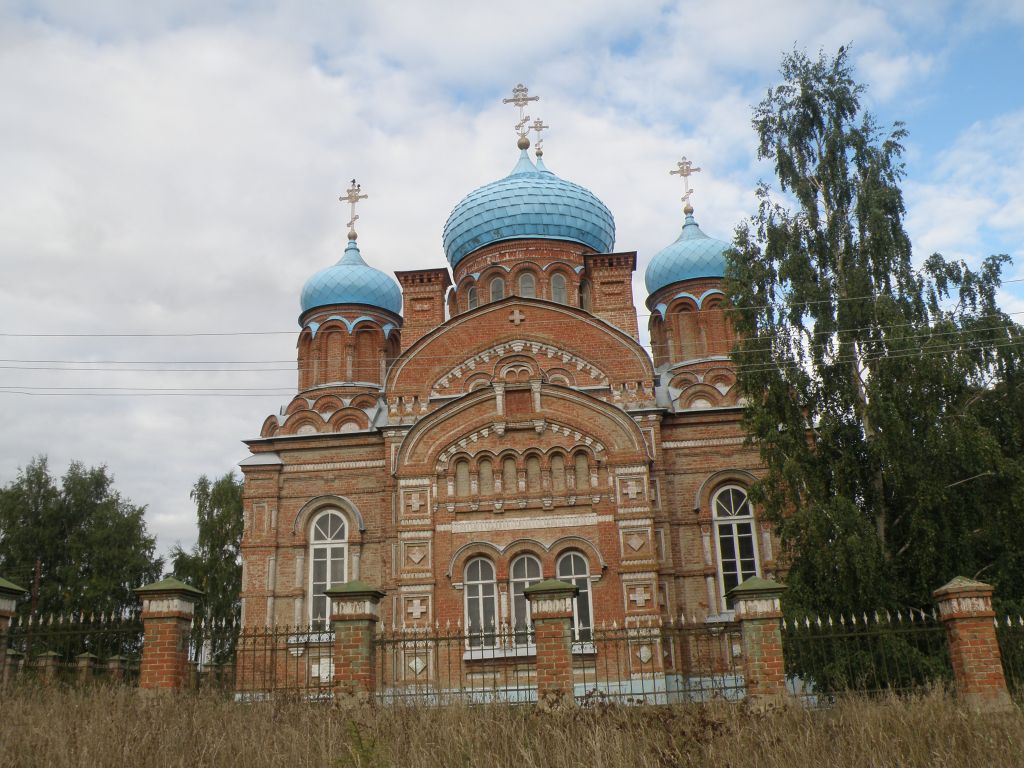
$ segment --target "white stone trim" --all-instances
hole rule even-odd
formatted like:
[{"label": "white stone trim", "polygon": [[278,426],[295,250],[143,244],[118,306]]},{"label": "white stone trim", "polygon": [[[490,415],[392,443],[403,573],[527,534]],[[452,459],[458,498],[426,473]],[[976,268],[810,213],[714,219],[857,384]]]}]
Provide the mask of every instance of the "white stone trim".
[{"label": "white stone trim", "polygon": [[672,441],[665,441],[661,443],[662,450],[669,449],[708,447],[735,445],[740,445],[744,443],[746,437],[729,437],[725,438],[710,438],[690,440]]},{"label": "white stone trim", "polygon": [[385,460],[365,460],[363,461],[350,461],[285,465],[281,472],[287,473],[313,471],[341,470],[375,468],[381,468],[386,466]]},{"label": "white stone trim", "polygon": [[613,516],[592,513],[582,515],[528,518],[508,518],[493,520],[456,521],[449,524],[442,524],[435,527],[437,531],[456,533],[474,533],[507,530],[525,530],[551,528],[567,528],[592,526],[604,522],[610,522],[614,520]]},{"label": "white stone trim", "polygon": [[143,613],[156,613],[177,612],[192,615],[194,611],[194,601],[180,597],[170,597],[168,598],[143,598]]}]

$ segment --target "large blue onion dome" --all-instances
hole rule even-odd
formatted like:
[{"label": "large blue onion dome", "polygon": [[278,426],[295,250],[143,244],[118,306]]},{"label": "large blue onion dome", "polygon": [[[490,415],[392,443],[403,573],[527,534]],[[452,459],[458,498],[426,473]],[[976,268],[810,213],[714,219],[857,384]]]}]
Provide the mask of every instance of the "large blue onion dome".
[{"label": "large blue onion dome", "polygon": [[361,256],[355,239],[350,239],[342,257],[336,264],[319,271],[307,280],[301,292],[301,306],[303,312],[321,306],[340,304],[364,304],[384,309],[398,315],[402,308],[402,293],[396,280],[383,272],[367,265]]},{"label": "large blue onion dome", "polygon": [[664,287],[678,282],[699,278],[720,278],[724,276],[725,268],[725,253],[732,245],[710,237],[700,229],[692,213],[692,207],[686,210],[685,222],[677,240],[657,253],[648,264],[645,274],[645,283],[648,294],[652,294]]},{"label": "large blue onion dome", "polygon": [[471,192],[453,210],[444,227],[443,243],[448,261],[453,268],[468,254],[486,245],[505,240],[531,238],[567,240],[580,243],[600,253],[611,252],[615,238],[615,225],[611,212],[592,192],[578,185],[560,178],[544,167],[535,167],[524,148],[517,164],[509,175]]}]

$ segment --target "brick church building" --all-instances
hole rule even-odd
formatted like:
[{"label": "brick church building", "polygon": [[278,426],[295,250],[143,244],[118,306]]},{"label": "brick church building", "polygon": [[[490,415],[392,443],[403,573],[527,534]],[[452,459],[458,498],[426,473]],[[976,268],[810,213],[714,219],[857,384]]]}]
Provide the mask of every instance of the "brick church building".
[{"label": "brick church building", "polygon": [[[301,291],[297,395],[277,414],[267,417],[244,462],[243,626],[324,626],[328,618],[327,588],[356,578],[383,590],[382,620],[387,627],[461,626],[480,647],[495,643],[496,626],[520,635],[529,620],[525,586],[552,577],[578,586],[572,632],[585,642],[595,626],[657,616],[716,622],[731,616],[726,591],[752,575],[772,576],[776,543],[745,497],[759,466],[757,452],[744,444],[722,288],[725,242],[708,237],[696,223],[688,194],[679,238],[651,258],[645,274],[651,351],[641,345],[632,291],[637,252],[616,249],[614,216],[594,193],[547,170],[539,147],[532,158],[521,120],[518,161],[507,175],[468,194],[453,210],[443,230],[446,266],[386,274],[372,267],[372,248],[363,256],[353,226],[341,260],[311,276]],[[362,196],[354,183],[346,199],[354,206]],[[693,169],[684,159],[678,172],[686,183]]]}]

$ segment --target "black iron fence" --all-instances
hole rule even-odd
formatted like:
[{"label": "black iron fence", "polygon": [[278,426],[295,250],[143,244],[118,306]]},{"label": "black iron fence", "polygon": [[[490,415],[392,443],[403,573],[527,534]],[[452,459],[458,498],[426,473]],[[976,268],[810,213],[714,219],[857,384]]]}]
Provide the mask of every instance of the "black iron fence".
[{"label": "black iron fence", "polygon": [[846,616],[807,617],[783,622],[785,668],[790,691],[809,706],[830,704],[839,695],[849,692],[868,693],[907,693],[950,681],[952,677],[947,634],[934,612],[913,610],[908,612],[877,612]]},{"label": "black iron fence", "polygon": [[1019,701],[1024,702],[1024,616],[1011,617],[1007,616],[995,620],[997,637],[1001,654],[1005,678],[1011,695]]}]

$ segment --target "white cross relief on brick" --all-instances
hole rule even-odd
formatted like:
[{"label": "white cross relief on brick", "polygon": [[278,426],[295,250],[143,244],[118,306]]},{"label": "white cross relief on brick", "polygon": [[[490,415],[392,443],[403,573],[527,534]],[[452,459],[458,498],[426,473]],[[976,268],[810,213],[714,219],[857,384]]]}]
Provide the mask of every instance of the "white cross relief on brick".
[{"label": "white cross relief on brick", "polygon": [[512,323],[517,326],[527,318],[518,308],[511,312],[508,319]]},{"label": "white cross relief on brick", "polygon": [[420,493],[413,493],[408,496],[407,505],[412,512],[418,512],[424,504]]},{"label": "white cross relief on brick", "polygon": [[407,606],[407,612],[414,620],[418,620],[426,613],[427,609],[421,598],[415,598],[410,600]]},{"label": "white cross relief on brick", "polygon": [[637,607],[643,608],[651,598],[651,594],[642,586],[636,588],[630,593],[629,600],[637,605]]},{"label": "white cross relief on brick", "polygon": [[625,492],[630,501],[636,499],[642,490],[635,480],[630,480],[626,483]]}]

